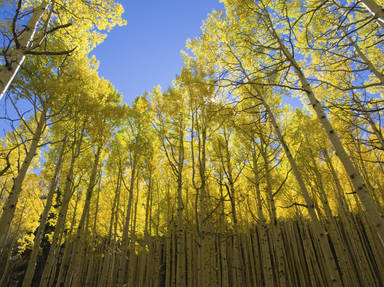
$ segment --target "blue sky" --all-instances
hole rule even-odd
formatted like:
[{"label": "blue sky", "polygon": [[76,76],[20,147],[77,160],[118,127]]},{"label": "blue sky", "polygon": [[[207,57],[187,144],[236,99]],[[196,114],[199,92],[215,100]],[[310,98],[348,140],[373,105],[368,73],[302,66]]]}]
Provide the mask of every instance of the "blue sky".
[{"label": "blue sky", "polygon": [[125,9],[124,17],[127,21],[127,25],[123,27],[117,27],[110,32],[104,42],[94,49],[93,53],[100,62],[99,74],[110,81],[120,93],[124,95],[123,101],[130,105],[134,98],[141,95],[145,92],[151,92],[153,87],[159,84],[165,89],[170,86],[172,81],[181,70],[182,62],[180,51],[185,48],[186,39],[195,37],[200,34],[202,22],[213,9],[219,10],[225,7],[217,0],[165,0],[161,1],[149,0],[145,1],[135,0],[121,1]]}]

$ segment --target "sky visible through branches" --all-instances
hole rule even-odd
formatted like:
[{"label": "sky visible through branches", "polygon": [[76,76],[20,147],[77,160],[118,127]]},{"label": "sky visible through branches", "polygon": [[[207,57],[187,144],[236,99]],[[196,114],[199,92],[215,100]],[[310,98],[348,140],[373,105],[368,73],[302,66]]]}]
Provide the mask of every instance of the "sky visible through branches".
[{"label": "sky visible through branches", "polygon": [[225,8],[218,0],[185,0],[179,1],[175,0],[159,1],[152,0],[148,1],[132,0],[124,4],[125,10],[124,17],[127,21],[127,25],[123,27],[117,27],[109,33],[106,40],[92,52],[100,62],[99,72],[101,76],[111,81],[115,87],[124,97],[123,101],[129,104],[138,96],[151,91],[153,87],[159,84],[165,89],[170,85],[176,74],[180,72],[182,64],[181,50],[185,50],[186,39],[196,37],[201,31],[200,29],[202,22],[213,9],[217,10]]}]

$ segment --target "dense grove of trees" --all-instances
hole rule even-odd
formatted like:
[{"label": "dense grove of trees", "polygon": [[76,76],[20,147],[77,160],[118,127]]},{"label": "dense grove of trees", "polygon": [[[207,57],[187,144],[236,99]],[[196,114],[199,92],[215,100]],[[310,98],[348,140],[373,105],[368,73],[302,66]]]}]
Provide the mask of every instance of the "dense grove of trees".
[{"label": "dense grove of trees", "polygon": [[[384,56],[384,0],[345,1],[295,0],[223,0],[226,11],[213,11],[204,22],[200,36],[187,41],[187,52],[183,52],[184,66],[167,91],[158,86],[135,99],[131,106],[121,103],[122,97],[111,83],[97,75],[97,61],[88,54],[104,37],[103,31],[124,23],[122,6],[112,0],[0,1],[9,16],[0,22],[3,48],[0,54],[0,79],[1,99],[12,113],[3,113],[2,120],[8,131],[0,147],[0,286],[353,286],[384,286],[384,145],[383,128]],[[289,106],[290,98],[300,101],[302,108]]]}]

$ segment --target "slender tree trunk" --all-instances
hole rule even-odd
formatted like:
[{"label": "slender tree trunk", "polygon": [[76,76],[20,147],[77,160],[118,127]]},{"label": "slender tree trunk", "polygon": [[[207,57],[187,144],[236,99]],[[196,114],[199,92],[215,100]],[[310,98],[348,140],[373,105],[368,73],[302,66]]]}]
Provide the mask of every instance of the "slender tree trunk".
[{"label": "slender tree trunk", "polygon": [[179,143],[177,175],[177,222],[177,234],[176,239],[177,245],[176,249],[177,255],[176,263],[177,261],[176,280],[176,286],[184,287],[186,285],[185,262],[185,239],[183,221],[183,212],[184,206],[182,197],[183,183],[183,179],[184,153],[184,134],[182,125],[181,124],[179,134]]},{"label": "slender tree trunk", "polygon": [[272,253],[269,247],[268,236],[268,227],[262,208],[260,185],[257,182],[256,187],[258,198],[258,214],[261,224],[260,237],[262,261],[263,274],[265,287],[274,286],[274,279],[272,265],[272,260],[271,255]]},{"label": "slender tree trunk", "polygon": [[[199,239],[198,259],[197,272],[198,284],[209,287],[210,283],[208,277],[210,270],[207,246],[207,231],[206,222],[209,218],[206,218],[207,203],[206,184],[206,129],[204,125],[199,130],[198,122],[195,118],[194,112],[192,114],[191,143],[192,174],[192,182],[196,192],[196,207],[195,205],[197,227],[198,231]],[[198,150],[198,160],[200,185],[198,186],[195,181],[195,160],[194,141],[195,125],[198,126],[196,130],[197,134]]]},{"label": "slender tree trunk", "polygon": [[[368,67],[371,72],[378,78],[382,85],[384,85],[384,76],[379,70],[378,71],[374,65],[363,52],[358,45],[357,42],[353,41],[352,39],[347,32],[343,29],[345,35],[348,40],[349,44],[353,47],[357,54],[363,61]],[[367,1],[371,1],[373,0],[369,0]]]},{"label": "slender tree trunk", "polygon": [[223,164],[223,169],[229,183],[225,185],[227,189],[230,200],[231,206],[233,224],[234,228],[233,243],[233,263],[232,270],[234,283],[232,284],[235,286],[240,286],[243,284],[241,275],[243,267],[241,255],[240,244],[240,231],[238,225],[237,202],[237,195],[235,187],[235,180],[233,174],[233,170],[231,161],[231,157],[229,149],[229,142],[230,134],[227,134],[224,128],[225,147],[224,148],[225,156]]},{"label": "slender tree trunk", "polygon": [[376,0],[361,0],[361,1],[366,7],[369,11],[369,12],[373,14],[375,18],[379,21],[380,26],[383,28],[384,26],[384,8],[379,5],[374,1]]},{"label": "slender tree trunk", "polygon": [[[131,223],[131,215],[133,199],[133,195],[134,187],[136,179],[136,168],[138,157],[137,151],[134,153],[131,165],[131,175],[129,191],[129,196],[127,208],[126,212],[126,216],[124,224],[122,241],[120,262],[118,268],[118,284],[122,285],[125,281],[125,277],[127,265],[127,257],[129,242],[128,235],[129,227]],[[123,181],[124,184],[124,178]]]},{"label": "slender tree trunk", "polygon": [[270,252],[268,244],[268,228],[266,220],[264,214],[262,204],[262,200],[260,186],[260,178],[257,167],[256,155],[253,152],[253,171],[255,184],[257,204],[258,217],[261,223],[260,238],[261,247],[260,249],[261,253],[263,277],[264,277],[264,286],[274,286],[273,273],[271,256],[272,252]]},{"label": "slender tree trunk", "polygon": [[[228,269],[227,246],[227,238],[228,237],[224,236],[223,237],[219,237],[219,241],[221,265],[221,270],[220,268],[221,274],[220,278],[221,280],[221,286],[226,287],[230,286],[229,285]],[[220,201],[221,199],[220,206],[220,225],[219,229],[221,234],[225,234],[226,229],[225,216],[225,199],[223,191],[223,174],[222,167],[220,167],[219,174],[219,181]]]},{"label": "slender tree trunk", "polygon": [[28,170],[37,150],[38,144],[41,138],[45,126],[47,109],[45,107],[40,116],[36,128],[34,132],[31,144],[22,164],[20,169],[17,175],[14,179],[13,187],[6,201],[3,206],[3,211],[0,218],[0,254],[6,243],[9,231],[14,215],[20,194],[22,190],[22,185]]},{"label": "slender tree trunk", "polygon": [[201,138],[200,135],[198,139],[199,145],[199,171],[201,184],[200,187],[200,208],[199,217],[200,231],[201,257],[200,255],[201,262],[202,274],[202,279],[201,283],[206,287],[212,286],[212,282],[210,282],[209,277],[210,272],[212,271],[212,267],[210,263],[209,252],[209,244],[207,218],[207,206],[208,201],[206,179],[206,129],[203,125],[201,133]]},{"label": "slender tree trunk", "polygon": [[[383,135],[379,129],[377,128],[376,124],[372,118],[366,107],[362,104],[355,94],[353,94],[353,101],[357,104],[358,108],[363,114],[366,120],[372,129],[372,130],[378,141],[381,149],[384,151],[384,139]],[[383,84],[384,86],[384,82],[383,80]]]},{"label": "slender tree trunk", "polygon": [[150,215],[150,211],[151,207],[150,205],[152,194],[152,165],[150,165],[149,168],[148,188],[147,191],[145,209],[146,207],[145,218],[144,235],[144,239],[145,245],[148,245],[149,241],[150,230],[149,229],[150,222],[149,221],[151,220]]},{"label": "slender tree trunk", "polygon": [[349,213],[349,210],[347,202],[344,195],[344,191],[336,172],[331,159],[327,150],[325,149],[323,152],[327,165],[329,168],[336,187],[336,193],[335,191],[337,201],[338,203],[339,210],[343,211],[345,215],[346,214]]},{"label": "slender tree trunk", "polygon": [[118,217],[120,192],[121,189],[123,170],[120,162],[118,168],[118,172],[116,182],[116,189],[115,189],[113,202],[110,220],[109,227],[108,236],[104,244],[104,255],[101,265],[102,265],[100,274],[99,279],[99,283],[101,287],[106,286],[110,273],[113,273],[113,268],[111,271],[111,263],[114,259],[116,254],[116,241],[117,225]]},{"label": "slender tree trunk", "polygon": [[35,270],[38,252],[40,248],[41,240],[43,239],[44,231],[48,215],[51,208],[54,194],[56,189],[57,183],[57,178],[61,168],[64,151],[67,141],[67,137],[65,137],[63,141],[62,145],[56,165],[54,174],[52,178],[49,186],[49,190],[46,203],[43,211],[40,218],[40,224],[36,233],[34,241],[34,245],[32,250],[23,282],[23,287],[29,287],[31,284]]},{"label": "slender tree trunk", "polygon": [[337,229],[337,223],[334,216],[333,216],[331,208],[329,204],[328,197],[325,190],[322,177],[314,155],[313,155],[311,150],[311,156],[313,165],[313,169],[317,179],[317,186],[319,190],[319,196],[326,214],[326,218],[328,222],[328,226],[330,237],[333,243],[335,251],[339,260],[339,265],[342,272],[343,280],[344,284],[347,282],[354,282],[355,278],[354,277],[355,272],[352,271],[353,267],[350,263],[347,250]]},{"label": "slender tree trunk", "polygon": [[266,189],[269,208],[271,217],[270,220],[272,228],[272,233],[271,231],[272,238],[272,242],[276,243],[277,257],[275,262],[278,266],[277,267],[278,274],[277,278],[279,286],[286,286],[286,273],[285,269],[284,248],[282,240],[281,227],[278,223],[277,218],[276,207],[274,198],[274,194],[272,193],[271,178],[269,162],[267,146],[266,145],[264,135],[260,133],[259,136],[261,140],[261,153],[263,158],[264,164],[266,184]]},{"label": "slender tree trunk", "polygon": [[[71,241],[69,236],[67,239],[68,244],[65,244],[63,255],[61,257],[60,267],[56,281],[56,287],[61,287],[64,283],[65,277],[68,272],[70,265],[70,263],[74,255],[73,254],[72,250],[73,246],[73,242]],[[78,193],[77,192],[74,209],[68,234],[72,234],[72,232],[76,223],[76,219],[77,209],[78,208],[81,197],[82,196]],[[71,255],[70,257],[71,253],[72,251],[72,257]]]},{"label": "slender tree trunk", "polygon": [[127,279],[128,285],[129,286],[135,287],[140,284],[136,283],[138,279],[138,275],[140,272],[138,262],[138,257],[136,254],[136,240],[137,216],[137,212],[138,202],[140,197],[139,195],[140,191],[139,184],[139,176],[137,173],[136,188],[136,192],[134,208],[132,209],[132,213],[131,217],[133,218],[132,222],[131,231],[130,241],[131,243],[129,246],[129,258],[128,273],[129,275]]},{"label": "slender tree trunk", "polygon": [[80,262],[82,261],[81,254],[84,249],[85,251],[85,243],[86,239],[85,236],[87,232],[85,227],[85,223],[86,219],[89,215],[89,211],[94,189],[96,183],[97,171],[98,169],[102,148],[100,144],[97,148],[97,150],[91,172],[84,205],[81,217],[77,229],[76,236],[74,242],[74,246],[73,251],[75,255],[71,263],[70,270],[68,274],[73,273],[73,285],[76,286],[80,284],[80,273],[82,269]]},{"label": "slender tree trunk", "polygon": [[[17,244],[16,237],[14,237],[9,245],[9,250],[5,250],[7,251],[0,255],[6,258],[6,263],[4,269],[0,271],[0,286],[5,286],[7,285],[3,285],[8,274],[9,268],[11,264],[11,259],[13,250],[17,248]],[[21,209],[21,215],[16,228],[16,233],[19,233],[25,209],[26,203],[25,205],[25,201]]]},{"label": "slender tree trunk", "polygon": [[[63,196],[63,200],[60,209],[51,245],[41,279],[40,283],[40,287],[45,287],[48,285],[52,270],[56,265],[55,263],[58,257],[59,247],[60,249],[60,243],[63,231],[64,231],[68,208],[72,195],[73,180],[74,166],[76,160],[79,155],[82,142],[82,137],[84,132],[84,128],[81,132],[80,138],[77,143],[75,140],[72,147],[72,155],[69,169],[66,178]],[[69,242],[66,243],[69,244]]]},{"label": "slender tree trunk", "polygon": [[40,20],[43,16],[47,9],[49,4],[52,1],[44,1],[36,8],[35,8],[23,32],[14,40],[18,42],[6,53],[7,58],[7,62],[4,66],[0,66],[0,100],[5,94],[25,59],[25,50],[31,47],[32,43],[35,38],[36,30]]}]

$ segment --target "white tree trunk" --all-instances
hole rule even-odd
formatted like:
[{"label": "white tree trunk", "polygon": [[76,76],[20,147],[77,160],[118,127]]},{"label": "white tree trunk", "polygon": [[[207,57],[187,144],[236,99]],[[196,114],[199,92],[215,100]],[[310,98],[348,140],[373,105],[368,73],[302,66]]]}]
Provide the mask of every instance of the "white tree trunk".
[{"label": "white tree trunk", "polygon": [[368,67],[371,72],[379,79],[382,85],[384,85],[384,76],[374,65],[363,52],[355,41],[352,40],[352,39],[346,31],[344,30],[345,35],[348,40],[350,45],[353,47],[357,54],[363,61]]},{"label": "white tree trunk", "polygon": [[369,12],[373,14],[375,18],[377,18],[381,27],[384,27],[384,8],[379,6],[375,1],[376,0],[361,0],[361,1],[366,7],[369,11]]},{"label": "white tree trunk", "polygon": [[31,145],[27,153],[16,178],[15,177],[12,189],[3,207],[3,211],[0,220],[0,251],[5,245],[8,234],[17,205],[20,193],[22,189],[22,185],[28,170],[32,161],[34,157],[42,134],[45,126],[46,120],[46,114],[47,110],[45,108],[40,117],[37,126],[32,139]]},{"label": "white tree trunk", "polygon": [[19,45],[17,48],[16,45],[12,48],[6,53],[7,59],[7,63],[3,66],[0,67],[0,100],[4,95],[9,87],[25,59],[25,53],[26,49],[30,48],[35,37],[36,32],[38,24],[40,20],[46,11],[50,1],[43,1],[40,6],[35,9],[25,28],[24,32],[17,38]]}]

